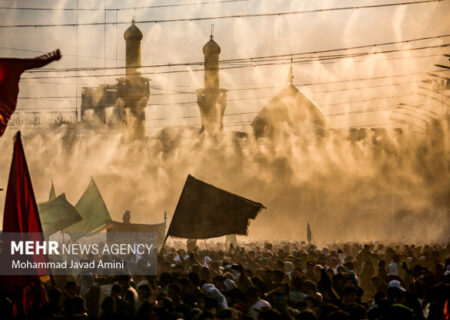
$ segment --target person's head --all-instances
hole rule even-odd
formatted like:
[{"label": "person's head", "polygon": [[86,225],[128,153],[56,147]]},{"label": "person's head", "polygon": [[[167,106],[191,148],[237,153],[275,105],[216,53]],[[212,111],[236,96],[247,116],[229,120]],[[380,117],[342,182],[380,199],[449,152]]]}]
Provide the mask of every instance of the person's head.
[{"label": "person's head", "polygon": [[378,271],[378,275],[381,279],[385,279],[387,277],[387,273],[386,269],[382,268],[379,268]]},{"label": "person's head", "polygon": [[251,287],[247,290],[246,295],[247,299],[250,305],[256,302],[259,298],[259,293],[257,288],[255,287]]},{"label": "person's head", "polygon": [[381,278],[378,276],[373,276],[371,279],[371,281],[374,287],[375,286],[377,289],[382,283]]},{"label": "person's head", "polygon": [[[400,302],[403,298],[405,294],[405,293],[404,289],[402,289],[396,286],[389,286],[387,290],[387,296],[390,301],[394,303],[396,302]],[[397,281],[395,280],[394,280],[392,281]]]},{"label": "person's head", "polygon": [[61,297],[62,295],[61,291],[57,288],[50,288],[48,292],[48,296],[49,302],[50,304],[59,305],[61,301]]},{"label": "person's head", "polygon": [[151,287],[147,284],[140,284],[137,289],[139,298],[141,299],[145,299],[149,297],[150,297],[151,293]]},{"label": "person's head", "polygon": [[200,285],[200,278],[198,274],[194,272],[190,272],[188,275],[189,279],[193,285],[197,287],[198,286]]},{"label": "person's head", "polygon": [[350,306],[347,309],[351,317],[351,319],[367,319],[367,309],[361,304],[360,304],[355,303]]},{"label": "person's head", "polygon": [[219,304],[217,300],[215,298],[207,296],[204,296],[203,298],[204,310],[212,313],[215,314],[218,309],[219,311]]},{"label": "person's head", "polygon": [[340,263],[338,258],[335,256],[331,256],[329,259],[329,266],[332,268],[334,268]]},{"label": "person's head", "polygon": [[309,296],[314,297],[312,296],[316,296],[317,292],[317,287],[315,283],[309,280],[308,280],[304,282],[303,289],[304,287],[303,292]]},{"label": "person's head", "polygon": [[376,294],[375,292],[374,298],[375,304],[376,302],[379,306],[380,304],[383,300],[385,300],[386,297],[384,293],[382,292],[377,292]]},{"label": "person's head", "polygon": [[130,286],[131,277],[128,275],[121,275],[118,279],[118,281],[122,288],[129,288]]},{"label": "person's head", "polygon": [[295,318],[297,320],[316,320],[317,318],[315,312],[311,310],[303,310],[305,311],[301,311]]},{"label": "person's head", "polygon": [[175,283],[171,283],[168,287],[168,296],[173,300],[175,300],[180,297],[181,293],[181,289],[179,285]]},{"label": "person's head", "polygon": [[118,284],[113,284],[112,288],[111,289],[111,296],[114,297],[120,297],[121,295],[121,286]]},{"label": "person's head", "polygon": [[169,285],[173,280],[171,275],[170,274],[170,273],[165,272],[160,275],[159,280],[161,287],[165,287]]},{"label": "person's head", "polygon": [[273,271],[272,276],[272,280],[275,285],[278,285],[282,283],[284,276],[283,270],[277,269]]},{"label": "person's head", "polygon": [[173,302],[170,298],[166,297],[165,297],[159,302],[161,302],[160,305],[167,311],[171,313],[172,311],[173,313],[174,306]]},{"label": "person's head", "polygon": [[82,314],[86,312],[85,304],[84,303],[84,299],[80,296],[76,296],[73,300],[73,312],[76,314]]},{"label": "person's head", "polygon": [[327,317],[326,319],[329,320],[350,320],[352,319],[350,315],[350,314],[342,310],[338,310],[331,312]]},{"label": "person's head", "polygon": [[272,309],[265,309],[265,310],[260,311],[257,319],[260,320],[282,320],[281,314],[277,311]]},{"label": "person's head", "polygon": [[2,310],[2,319],[9,320],[9,319],[13,319],[13,303],[9,297],[2,291],[0,294],[0,310]]},{"label": "person's head", "polygon": [[397,254],[395,254],[392,259],[393,261],[394,262],[398,264],[400,261],[400,256]]},{"label": "person's head", "polygon": [[354,270],[354,264],[351,262],[346,262],[344,265],[347,270],[352,270],[350,271]]},{"label": "person's head", "polygon": [[301,291],[303,286],[304,282],[301,278],[297,277],[296,277],[292,279],[292,290],[297,291]]},{"label": "person's head", "polygon": [[200,272],[200,276],[201,280],[205,281],[209,281],[210,277],[210,272],[208,267],[202,267]]},{"label": "person's head", "polygon": [[79,290],[79,288],[76,282],[74,281],[70,281],[66,283],[65,289],[68,295],[74,296],[78,294]]},{"label": "person's head", "polygon": [[217,317],[218,319],[229,320],[233,319],[233,312],[231,308],[225,308],[218,313]]},{"label": "person's head", "polygon": [[349,286],[345,287],[342,293],[341,300],[343,305],[349,305],[353,303],[357,300],[358,296],[357,288],[356,288],[352,286]]},{"label": "person's head", "polygon": [[342,274],[346,272],[346,270],[344,266],[341,265],[337,267],[337,272],[338,274]]},{"label": "person's head", "polygon": [[215,320],[216,318],[214,314],[214,313],[208,311],[204,311],[206,312],[201,313],[199,317],[197,318],[200,320]]},{"label": "person's head", "polygon": [[313,269],[314,276],[317,278],[320,278],[322,273],[322,266],[318,264],[316,264]]},{"label": "person's head", "polygon": [[199,319],[199,317],[201,314],[202,313],[200,309],[198,308],[192,308],[190,312],[192,319]]}]

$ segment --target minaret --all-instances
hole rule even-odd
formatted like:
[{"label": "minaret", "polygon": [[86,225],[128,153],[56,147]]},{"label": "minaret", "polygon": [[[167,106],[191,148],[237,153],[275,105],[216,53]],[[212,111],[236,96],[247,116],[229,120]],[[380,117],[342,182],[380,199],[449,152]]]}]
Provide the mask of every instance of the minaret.
[{"label": "minaret", "polygon": [[197,89],[197,102],[200,109],[202,124],[202,131],[205,130],[210,133],[215,133],[221,131],[223,127],[223,116],[227,102],[226,89],[220,89],[219,66],[219,56],[221,49],[218,44],[214,41],[214,37],[211,33],[210,40],[203,46],[204,62],[204,66],[205,70],[204,75],[204,89]]},{"label": "minaret", "polygon": [[124,38],[126,42],[126,75],[127,77],[135,75],[140,75],[140,71],[139,69],[141,65],[141,41],[143,37],[142,33],[135,25],[133,19],[131,26],[126,30],[124,34]]},{"label": "minaret", "polygon": [[123,102],[122,124],[129,138],[134,139],[144,138],[145,134],[145,110],[150,94],[149,83],[150,79],[142,77],[140,73],[141,61],[141,41],[144,35],[136,26],[133,19],[131,26],[125,31],[124,36],[126,43],[126,77],[118,79],[118,94]]}]

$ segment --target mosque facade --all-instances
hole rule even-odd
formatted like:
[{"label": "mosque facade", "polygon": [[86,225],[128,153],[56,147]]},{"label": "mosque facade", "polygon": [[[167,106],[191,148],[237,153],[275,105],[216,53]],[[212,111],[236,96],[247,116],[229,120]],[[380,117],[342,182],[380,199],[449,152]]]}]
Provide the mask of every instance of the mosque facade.
[{"label": "mosque facade", "polygon": [[[83,88],[81,103],[81,118],[82,122],[106,125],[110,127],[123,130],[131,139],[139,139],[145,137],[145,110],[150,97],[150,79],[141,76],[140,70],[141,64],[141,41],[144,35],[133,22],[123,35],[126,42],[126,71],[124,77],[118,78],[115,85],[100,85],[92,88]],[[256,138],[268,137],[273,138],[285,134],[295,133],[307,137],[312,134],[316,137],[323,137],[328,127],[326,118],[320,108],[293,85],[292,64],[291,66],[287,86],[272,99],[258,114],[252,122],[252,130]],[[223,118],[227,104],[227,90],[220,86],[220,71],[219,56],[222,50],[211,34],[209,40],[203,47],[204,63],[204,87],[196,91],[198,105],[201,118],[201,128],[188,128],[194,132],[214,135],[223,131]],[[162,135],[170,135],[171,128],[162,129]]]}]

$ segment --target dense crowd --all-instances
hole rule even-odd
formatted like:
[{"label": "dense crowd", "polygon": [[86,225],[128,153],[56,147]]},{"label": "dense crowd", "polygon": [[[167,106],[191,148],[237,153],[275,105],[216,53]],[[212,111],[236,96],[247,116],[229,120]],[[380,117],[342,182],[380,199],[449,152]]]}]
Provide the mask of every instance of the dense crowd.
[{"label": "dense crowd", "polygon": [[247,243],[237,247],[224,248],[219,244],[214,248],[187,250],[179,246],[163,248],[158,258],[158,276],[135,276],[131,275],[109,276],[84,275],[76,277],[56,276],[56,286],[32,281],[22,294],[20,309],[13,301],[18,299],[9,292],[2,293],[1,319],[12,319],[23,311],[28,319],[128,319],[197,319],[202,320],[225,319],[300,319],[304,320],[323,319],[440,319],[449,319],[450,273],[450,245],[393,245],[348,243],[320,248],[302,243]]}]

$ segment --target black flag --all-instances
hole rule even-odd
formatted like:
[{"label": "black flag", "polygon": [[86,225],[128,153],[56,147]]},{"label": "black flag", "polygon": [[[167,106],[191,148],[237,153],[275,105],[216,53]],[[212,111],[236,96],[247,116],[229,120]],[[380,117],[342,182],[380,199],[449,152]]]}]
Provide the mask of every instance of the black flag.
[{"label": "black flag", "polygon": [[231,234],[246,235],[249,223],[249,219],[255,219],[260,210],[265,207],[261,203],[255,202],[223,190],[188,175],[187,179],[179,200],[167,234],[167,236],[172,236],[193,239],[206,239]]}]

